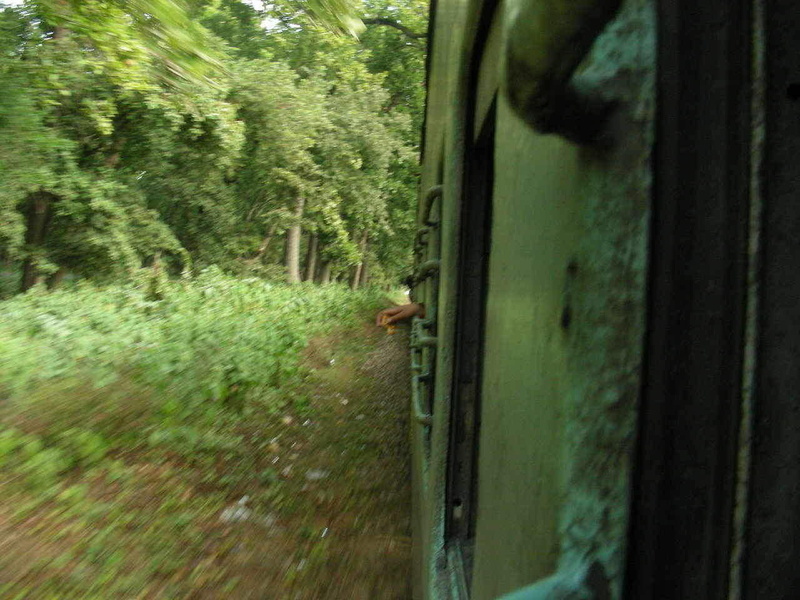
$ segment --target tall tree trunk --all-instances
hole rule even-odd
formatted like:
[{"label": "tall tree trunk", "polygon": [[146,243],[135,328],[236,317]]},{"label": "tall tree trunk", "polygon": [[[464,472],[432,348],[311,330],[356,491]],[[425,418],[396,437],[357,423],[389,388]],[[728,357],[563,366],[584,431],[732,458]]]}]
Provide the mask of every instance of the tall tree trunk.
[{"label": "tall tree trunk", "polygon": [[366,286],[368,282],[369,278],[369,263],[368,259],[367,252],[369,245],[369,241],[368,236],[364,242],[362,257],[362,265],[359,284],[360,287]]},{"label": "tall tree trunk", "polygon": [[277,223],[273,223],[270,227],[261,244],[253,260],[255,262],[260,261],[266,252],[275,233],[277,228]]},{"label": "tall tree trunk", "polygon": [[61,25],[55,27],[52,39],[54,40],[58,40],[66,38],[71,32],[71,30]]},{"label": "tall tree trunk", "polygon": [[362,259],[361,260],[356,267],[351,282],[351,289],[356,290],[361,282],[362,272],[365,258],[365,254],[368,238],[368,231],[365,229],[362,234],[359,244],[359,248]]},{"label": "tall tree trunk", "polygon": [[[25,240],[29,253],[36,248],[40,248],[44,241],[50,214],[51,195],[45,192],[38,192],[31,196],[28,204],[27,225]],[[30,255],[24,260],[21,284],[21,291],[25,292],[41,280],[36,259]]]},{"label": "tall tree trunk", "polygon": [[365,256],[363,261],[360,281],[359,284],[360,287],[363,287],[367,285],[369,281],[369,262]]},{"label": "tall tree trunk", "polygon": [[286,262],[289,283],[298,283],[301,281],[300,268],[300,246],[302,230],[301,225],[305,201],[304,196],[298,196],[295,204],[293,216],[293,222],[287,233]]},{"label": "tall tree trunk", "polygon": [[331,267],[330,262],[324,261],[321,265],[320,273],[319,278],[319,283],[323,285],[329,284],[331,280]]},{"label": "tall tree trunk", "polygon": [[315,233],[310,234],[307,256],[305,280],[308,281],[313,282],[315,278],[317,258],[318,248],[318,235]]},{"label": "tall tree trunk", "polygon": [[[118,167],[121,156],[121,151],[125,144],[126,140],[124,137],[120,137],[113,142],[110,154],[106,158],[105,163],[107,167],[114,168]],[[118,122],[115,127],[119,125]]]},{"label": "tall tree trunk", "polygon": [[48,289],[53,290],[57,289],[61,284],[63,280],[67,270],[63,267],[59,267],[57,271],[50,276],[47,281]]},{"label": "tall tree trunk", "polygon": [[351,269],[350,272],[349,282],[351,290],[357,290],[360,277],[361,267],[361,263]]}]

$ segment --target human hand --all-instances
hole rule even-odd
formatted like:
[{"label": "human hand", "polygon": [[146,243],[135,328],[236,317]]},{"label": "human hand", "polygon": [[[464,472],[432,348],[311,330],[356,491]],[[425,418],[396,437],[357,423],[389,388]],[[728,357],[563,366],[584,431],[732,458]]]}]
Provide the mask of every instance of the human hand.
[{"label": "human hand", "polygon": [[417,303],[411,303],[405,305],[390,307],[379,312],[376,318],[376,326],[388,326],[400,321],[405,320],[417,315],[424,316],[424,305]]}]

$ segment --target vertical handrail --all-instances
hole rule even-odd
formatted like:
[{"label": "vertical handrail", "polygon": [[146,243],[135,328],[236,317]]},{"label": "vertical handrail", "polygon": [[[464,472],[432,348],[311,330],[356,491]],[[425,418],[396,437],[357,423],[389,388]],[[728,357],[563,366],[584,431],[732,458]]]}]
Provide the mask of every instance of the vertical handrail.
[{"label": "vertical handrail", "polygon": [[412,415],[415,421],[424,426],[430,426],[432,423],[432,414],[425,411],[422,405],[422,395],[421,388],[424,382],[430,382],[430,371],[425,371],[425,367],[422,363],[423,355],[423,348],[431,344],[427,341],[432,338],[422,333],[423,323],[423,319],[416,317],[412,320],[411,337],[411,365],[412,411]]},{"label": "vertical handrail", "polygon": [[[424,364],[426,354],[430,355],[429,362],[433,362],[432,356],[438,341],[435,335],[429,335],[428,330],[435,328],[437,304],[434,289],[430,303],[426,303],[426,319],[415,317],[412,321],[410,341],[411,353],[411,405],[412,419],[424,427],[431,427],[434,417],[423,405],[423,384],[429,391],[432,381],[432,366]],[[413,288],[425,281],[436,278],[439,274],[440,264],[436,249],[428,248],[428,252],[424,251],[431,241],[433,231],[439,223],[431,220],[431,213],[436,200],[443,198],[443,185],[435,185],[429,189],[423,198],[420,216],[421,225],[417,232],[414,249],[417,266],[411,279]]]}]

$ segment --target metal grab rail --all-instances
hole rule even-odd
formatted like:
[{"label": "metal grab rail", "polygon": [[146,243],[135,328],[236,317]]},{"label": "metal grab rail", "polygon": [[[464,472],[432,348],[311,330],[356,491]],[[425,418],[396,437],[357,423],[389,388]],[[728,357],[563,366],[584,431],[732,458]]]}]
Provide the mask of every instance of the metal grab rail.
[{"label": "metal grab rail", "polygon": [[412,379],[411,383],[412,393],[412,418],[423,426],[431,426],[433,418],[432,414],[425,411],[422,405],[422,397],[421,388],[423,384],[429,384],[432,379],[431,373],[425,370],[422,360],[423,347],[431,347],[430,340],[435,344],[436,338],[423,334],[422,329],[425,325],[426,320],[415,317],[412,322],[410,341],[411,353],[411,363]]},{"label": "metal grab rail", "polygon": [[410,279],[415,286],[426,279],[438,274],[440,269],[440,261],[437,259],[432,259],[421,263]]},{"label": "metal grab rail", "polygon": [[421,379],[426,376],[415,374],[412,377],[412,415],[415,420],[422,425],[429,426],[432,424],[432,414],[424,412],[424,411],[421,405],[421,395],[420,388],[422,384]]},{"label": "metal grab rail", "polygon": [[435,347],[438,341],[436,336],[428,335],[422,331],[429,328],[435,324],[433,319],[425,319],[414,316],[412,323],[409,344],[412,349],[412,369],[414,365],[413,358],[414,350],[418,350],[424,347]]},{"label": "metal grab rail", "polygon": [[412,348],[433,347],[437,346],[438,338],[434,336],[419,335],[417,339],[412,343]]},{"label": "metal grab rail", "polygon": [[414,248],[415,253],[421,253],[423,247],[427,245],[428,243],[427,235],[430,233],[431,228],[427,226],[418,229],[415,237]]},{"label": "metal grab rail", "polygon": [[428,227],[436,226],[438,223],[430,221],[430,214],[433,204],[437,198],[441,198],[443,194],[443,186],[440,184],[431,187],[428,191],[423,199],[422,222]]},{"label": "metal grab rail", "polygon": [[440,268],[440,261],[437,259],[430,259],[420,264],[415,274],[415,279],[422,280],[438,273]]},{"label": "metal grab rail", "polygon": [[[412,418],[422,426],[430,427],[433,422],[433,416],[423,405],[422,385],[431,386],[433,379],[432,371],[423,364],[423,352],[425,348],[434,349],[437,344],[437,338],[426,333],[435,327],[435,302],[427,306],[428,318],[424,319],[417,317],[413,318],[410,338],[411,356]],[[421,220],[423,226],[418,229],[415,241],[415,254],[418,260],[423,259],[424,249],[429,244],[431,231],[438,226],[437,222],[431,221],[431,214],[434,203],[443,196],[443,185],[435,185],[428,190],[422,201]],[[419,263],[411,279],[412,287],[438,274],[440,270],[440,262],[438,258],[432,258]]]},{"label": "metal grab rail", "polygon": [[422,225],[418,230],[415,237],[414,246],[414,254],[418,260],[424,248],[430,240],[426,239],[429,233],[438,226],[438,222],[434,222],[430,220],[430,214],[434,203],[437,198],[441,198],[443,194],[443,189],[442,185],[437,185],[430,188],[422,200],[422,212],[421,219]]}]

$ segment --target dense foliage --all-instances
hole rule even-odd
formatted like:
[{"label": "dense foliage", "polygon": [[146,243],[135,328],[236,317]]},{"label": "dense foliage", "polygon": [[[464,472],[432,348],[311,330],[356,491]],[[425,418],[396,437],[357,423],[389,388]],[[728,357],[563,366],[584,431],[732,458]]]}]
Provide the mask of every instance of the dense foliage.
[{"label": "dense foliage", "polygon": [[155,265],[174,275],[214,265],[230,273],[268,278],[327,282],[337,278],[352,284],[396,282],[408,266],[417,168],[417,139],[422,117],[425,10],[420,0],[404,0],[396,4],[365,3],[363,24],[355,19],[349,2],[276,3],[260,10],[238,0],[156,0],[118,1],[31,0],[0,10],[0,255],[23,291],[40,281],[56,287],[64,276],[109,281],[130,280],[142,266]]},{"label": "dense foliage", "polygon": [[[179,598],[211,589],[209,597],[235,597],[236,580],[218,557],[230,551],[228,538],[213,533],[230,501],[253,493],[256,508],[290,514],[299,500],[285,492],[290,466],[278,468],[276,427],[312,430],[314,374],[336,371],[332,350],[325,350],[321,369],[305,346],[311,338],[349,340],[385,298],[380,290],[397,282],[408,268],[414,219],[418,134],[422,119],[425,10],[420,0],[363,3],[359,18],[354,0],[280,0],[263,9],[238,0],[14,0],[13,6],[0,0],[0,335],[0,483],[5,541],[13,540],[18,551],[0,559],[2,598]],[[34,564],[26,564],[25,548],[36,550]],[[292,466],[294,443],[281,454]],[[297,577],[304,560],[285,577]]]},{"label": "dense foliage", "polygon": [[335,322],[340,325],[374,305],[378,296],[370,291],[352,293],[338,285],[325,286],[272,284],[256,278],[234,279],[211,267],[192,280],[155,281],[149,276],[141,283],[98,288],[88,282],[70,290],[32,293],[2,302],[5,319],[0,324],[0,395],[13,405],[17,398],[27,399],[52,381],[79,380],[98,386],[108,385],[123,375],[151,389],[162,390],[159,410],[165,414],[186,414],[234,403],[236,409],[244,407],[246,397],[262,397],[295,375],[300,352],[310,336],[327,332]]},{"label": "dense foliage", "polygon": [[371,313],[382,299],[374,285],[355,292],[343,285],[273,284],[257,278],[237,279],[210,267],[193,279],[154,281],[148,271],[141,282],[100,287],[85,281],[71,289],[49,291],[39,288],[1,303],[5,318],[0,324],[0,483],[5,540],[20,540],[7,527],[14,527],[28,540],[46,538],[57,545],[37,550],[37,563],[31,570],[4,558],[0,595],[5,598],[185,598],[202,588],[237,585],[228,573],[230,562],[204,560],[209,548],[225,544],[213,533],[224,507],[247,492],[262,506],[289,519],[298,500],[286,495],[281,476],[270,459],[277,446],[268,433],[274,422],[319,418],[306,387],[314,369],[300,354],[310,336],[335,337],[362,325],[364,313]]},{"label": "dense foliage", "polygon": [[339,285],[327,286],[272,284],[259,279],[232,278],[211,267],[192,280],[153,282],[149,276],[143,282],[98,288],[89,282],[65,291],[37,291],[3,302],[4,319],[0,324],[0,395],[4,400],[0,411],[5,433],[0,433],[0,465],[12,465],[35,474],[36,469],[20,465],[20,446],[11,440],[35,436],[37,449],[50,449],[48,456],[58,458],[46,471],[54,476],[88,460],[79,446],[85,439],[101,458],[108,448],[178,443],[182,452],[191,453],[224,419],[242,420],[254,407],[281,410],[288,390],[303,376],[299,367],[301,352],[310,337],[353,325],[366,312],[378,307],[381,297],[374,287],[355,292]]}]

